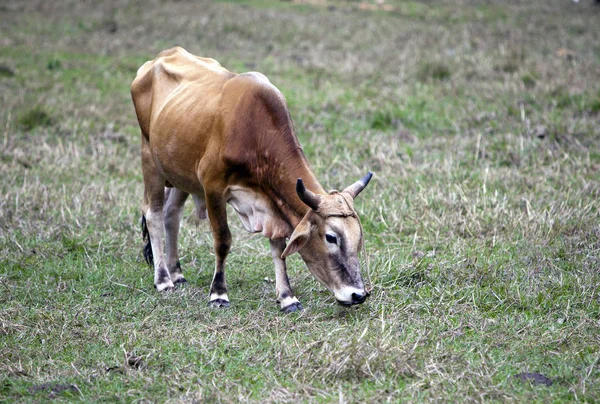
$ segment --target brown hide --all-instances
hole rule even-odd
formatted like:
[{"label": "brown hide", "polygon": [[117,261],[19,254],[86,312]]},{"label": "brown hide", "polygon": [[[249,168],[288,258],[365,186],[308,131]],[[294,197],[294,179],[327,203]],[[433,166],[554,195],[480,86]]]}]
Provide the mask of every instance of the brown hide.
[{"label": "brown hide", "polygon": [[[247,231],[261,233],[270,239],[271,250],[276,272],[276,292],[283,311],[291,311],[303,308],[290,288],[286,270],[285,257],[298,251],[311,272],[332,291],[339,302],[345,304],[361,304],[368,295],[361,278],[358,252],[363,240],[362,228],[353,206],[353,198],[364,189],[371,177],[371,173],[340,193],[327,194],[312,173],[294,132],[285,99],[264,75],[255,72],[236,74],[229,72],[213,59],[197,57],[178,47],[163,52],[140,68],[131,87],[132,97],[142,133],[142,166],[144,181],[144,234],[149,235],[145,256],[155,266],[155,287],[160,291],[170,289],[177,283],[185,282],[178,258],[177,238],[183,205],[189,194],[193,194],[197,210],[208,214],[214,241],[215,273],[211,287],[210,303],[221,307],[229,305],[225,280],[225,261],[231,245],[231,235],[227,222],[226,203],[232,205]],[[285,238],[291,239],[286,249]]]},{"label": "brown hide", "polygon": [[228,186],[241,185],[266,195],[293,228],[308,210],[295,193],[296,178],[303,178],[308,189],[321,194],[325,192],[312,173],[295,135],[284,97],[261,73],[234,74],[223,68],[216,60],[197,57],[178,47],[162,52],[154,61],[148,62],[141,67],[131,89],[136,111],[144,137],[148,140],[153,159],[165,180],[170,184],[189,193],[203,195],[205,189],[225,190]]}]

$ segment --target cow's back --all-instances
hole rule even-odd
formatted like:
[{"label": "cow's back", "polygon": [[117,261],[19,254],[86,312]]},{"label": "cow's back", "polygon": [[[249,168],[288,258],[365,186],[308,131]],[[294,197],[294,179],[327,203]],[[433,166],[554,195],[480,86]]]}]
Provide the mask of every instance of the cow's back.
[{"label": "cow's back", "polygon": [[209,58],[202,58],[191,54],[181,47],[177,47],[161,52],[156,59],[147,62],[139,68],[136,76],[131,86],[131,92],[137,116],[142,130],[147,137],[150,135],[150,126],[159,116],[167,104],[175,98],[177,103],[174,115],[172,110],[170,115],[177,120],[177,108],[183,112],[189,110],[190,104],[196,104],[203,100],[211,101],[217,96],[224,83],[234,75],[220,65],[216,60]]}]

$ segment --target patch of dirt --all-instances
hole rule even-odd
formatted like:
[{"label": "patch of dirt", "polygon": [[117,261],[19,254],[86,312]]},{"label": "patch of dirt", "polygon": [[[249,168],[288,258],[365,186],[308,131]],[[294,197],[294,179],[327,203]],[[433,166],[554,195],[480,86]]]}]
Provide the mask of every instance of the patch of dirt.
[{"label": "patch of dirt", "polygon": [[134,368],[139,369],[144,365],[143,358],[142,356],[137,356],[131,352],[127,352],[125,356],[126,356],[126,364],[130,367]]},{"label": "patch of dirt", "polygon": [[63,392],[67,391],[80,392],[76,385],[71,384],[49,383],[44,383],[40,385],[35,385],[28,388],[28,391],[33,394],[35,394],[41,391],[50,391],[49,398],[55,398]]},{"label": "patch of dirt", "polygon": [[539,373],[522,373],[514,375],[514,377],[522,381],[529,381],[533,383],[534,384],[542,384],[547,386],[551,386],[553,383],[553,381],[547,377]]}]

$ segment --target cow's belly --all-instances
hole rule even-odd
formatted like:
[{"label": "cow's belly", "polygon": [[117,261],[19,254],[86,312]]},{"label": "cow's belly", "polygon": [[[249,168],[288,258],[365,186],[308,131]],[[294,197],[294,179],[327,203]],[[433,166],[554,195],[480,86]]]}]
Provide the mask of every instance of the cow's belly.
[{"label": "cow's belly", "polygon": [[189,170],[165,169],[161,167],[161,172],[167,182],[176,188],[189,193],[197,195],[204,195],[204,191],[203,184],[193,170]]},{"label": "cow's belly", "polygon": [[233,207],[246,230],[253,233],[260,233],[266,237],[274,239],[289,237],[292,231],[291,227],[280,215],[280,213],[274,210],[269,200],[262,194],[240,186],[230,186],[227,191],[226,196],[227,202]]}]

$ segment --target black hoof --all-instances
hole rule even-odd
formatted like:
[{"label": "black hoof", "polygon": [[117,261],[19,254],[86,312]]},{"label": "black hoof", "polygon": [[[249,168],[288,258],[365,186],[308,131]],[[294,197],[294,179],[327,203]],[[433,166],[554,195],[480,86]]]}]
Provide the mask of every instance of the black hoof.
[{"label": "black hoof", "polygon": [[210,301],[208,304],[209,306],[217,308],[225,308],[230,307],[230,302],[226,300],[222,299],[217,299]]},{"label": "black hoof", "polygon": [[300,311],[304,310],[302,305],[298,302],[295,302],[283,308],[281,308],[281,311],[287,314],[288,313],[297,312],[295,311]]},{"label": "black hoof", "polygon": [[173,282],[176,285],[182,285],[188,283],[188,281],[184,278],[180,278]]}]

